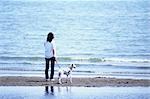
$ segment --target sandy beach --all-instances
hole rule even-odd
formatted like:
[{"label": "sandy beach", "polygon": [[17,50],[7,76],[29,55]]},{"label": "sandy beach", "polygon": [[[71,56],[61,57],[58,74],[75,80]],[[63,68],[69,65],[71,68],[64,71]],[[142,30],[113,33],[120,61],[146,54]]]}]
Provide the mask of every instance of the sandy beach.
[{"label": "sandy beach", "polygon": [[77,86],[86,87],[102,87],[107,86],[116,87],[114,86],[119,87],[137,87],[135,86],[149,87],[150,85],[150,80],[140,79],[126,79],[110,78],[101,77],[85,78],[73,78],[73,83],[72,83],[67,82],[66,84],[66,80],[67,79],[63,78],[63,84],[58,84],[58,81],[56,77],[54,82],[48,81],[44,81],[46,80],[42,77],[31,77],[15,76],[3,76],[5,77],[0,77],[0,86],[48,86],[46,85],[51,86],[72,86],[79,87]]}]

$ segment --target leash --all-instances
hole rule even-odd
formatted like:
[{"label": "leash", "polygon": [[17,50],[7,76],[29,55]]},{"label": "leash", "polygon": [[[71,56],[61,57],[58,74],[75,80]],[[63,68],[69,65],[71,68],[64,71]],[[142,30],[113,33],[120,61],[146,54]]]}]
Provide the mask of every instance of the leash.
[{"label": "leash", "polygon": [[59,69],[61,68],[59,64],[57,63],[59,62],[56,63]]}]

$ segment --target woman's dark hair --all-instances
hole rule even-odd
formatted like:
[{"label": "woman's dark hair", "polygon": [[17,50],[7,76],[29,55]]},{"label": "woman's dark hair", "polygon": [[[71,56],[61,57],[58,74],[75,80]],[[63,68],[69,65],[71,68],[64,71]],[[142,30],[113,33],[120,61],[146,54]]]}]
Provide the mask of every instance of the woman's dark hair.
[{"label": "woman's dark hair", "polygon": [[54,37],[53,33],[51,32],[49,32],[47,36],[47,41],[51,42]]}]

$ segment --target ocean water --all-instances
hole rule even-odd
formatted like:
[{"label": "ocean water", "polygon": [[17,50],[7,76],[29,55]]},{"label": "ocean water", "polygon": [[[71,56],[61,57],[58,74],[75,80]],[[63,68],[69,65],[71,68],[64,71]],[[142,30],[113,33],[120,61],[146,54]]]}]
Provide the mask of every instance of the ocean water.
[{"label": "ocean water", "polygon": [[23,87],[24,86],[18,87],[14,87],[10,86],[8,87],[0,87],[0,90],[2,90],[2,92],[0,92],[0,99],[36,99],[149,99],[150,97],[150,88],[148,87],[102,87],[98,88],[94,87],[61,87],[51,86],[33,87],[29,86]]},{"label": "ocean water", "polygon": [[37,76],[44,76],[45,61],[44,58],[44,44],[47,35],[50,31],[54,32],[55,36],[55,40],[57,52],[57,56],[58,62],[55,68],[57,74],[58,66],[65,67],[73,63],[78,65],[74,72],[74,76],[98,76],[111,77],[132,78],[149,79],[150,77],[150,30],[149,26],[150,22],[150,1],[146,0],[126,0],[120,1],[116,0],[96,1],[79,1],[81,0],[73,1],[52,1],[44,0],[40,1],[36,0],[29,0],[25,1],[21,0],[1,0],[0,5],[0,76],[10,75]]}]

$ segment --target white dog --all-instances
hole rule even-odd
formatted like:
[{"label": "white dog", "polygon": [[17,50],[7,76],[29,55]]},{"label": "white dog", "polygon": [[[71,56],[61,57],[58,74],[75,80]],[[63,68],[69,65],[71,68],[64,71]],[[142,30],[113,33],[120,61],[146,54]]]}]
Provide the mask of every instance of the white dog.
[{"label": "white dog", "polygon": [[62,69],[60,68],[58,72],[58,80],[59,82],[57,83],[62,84],[62,76],[63,74],[67,76],[66,83],[69,79],[70,83],[72,83],[72,72],[74,68],[75,70],[76,66],[75,64],[71,64],[68,68],[64,69]]}]

